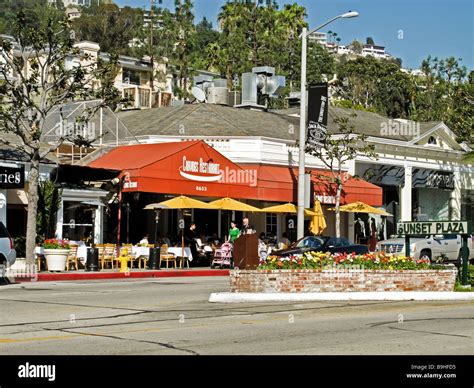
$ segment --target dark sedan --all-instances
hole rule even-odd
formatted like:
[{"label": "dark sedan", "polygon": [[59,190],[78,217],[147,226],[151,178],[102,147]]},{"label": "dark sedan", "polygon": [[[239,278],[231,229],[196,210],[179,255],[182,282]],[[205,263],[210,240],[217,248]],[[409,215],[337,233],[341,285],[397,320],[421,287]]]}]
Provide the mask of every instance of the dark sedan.
[{"label": "dark sedan", "polygon": [[308,236],[310,237],[305,237],[292,244],[289,248],[273,252],[272,254],[278,256],[288,256],[294,254],[300,254],[311,251],[320,252],[343,253],[350,253],[363,254],[368,253],[368,247],[363,245],[354,244],[344,238],[339,238],[323,236]]}]

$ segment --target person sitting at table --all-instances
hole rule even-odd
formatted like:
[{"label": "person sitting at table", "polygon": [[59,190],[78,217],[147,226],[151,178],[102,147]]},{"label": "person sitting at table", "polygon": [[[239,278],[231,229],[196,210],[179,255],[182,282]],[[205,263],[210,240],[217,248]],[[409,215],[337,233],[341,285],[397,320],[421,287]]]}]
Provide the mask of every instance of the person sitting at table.
[{"label": "person sitting at table", "polygon": [[291,242],[288,238],[288,236],[286,232],[284,232],[283,234],[282,232],[282,237],[279,242],[278,247],[280,249],[284,249],[288,248],[291,244]]},{"label": "person sitting at table", "polygon": [[231,226],[229,230],[229,236],[227,242],[231,242],[234,243],[237,238],[240,237],[241,232],[240,231],[237,227],[237,225],[235,221],[231,221],[230,226]]},{"label": "person sitting at table", "polygon": [[140,239],[139,245],[142,246],[148,246],[149,244],[149,235],[147,234],[146,233],[142,239],[141,241]]}]

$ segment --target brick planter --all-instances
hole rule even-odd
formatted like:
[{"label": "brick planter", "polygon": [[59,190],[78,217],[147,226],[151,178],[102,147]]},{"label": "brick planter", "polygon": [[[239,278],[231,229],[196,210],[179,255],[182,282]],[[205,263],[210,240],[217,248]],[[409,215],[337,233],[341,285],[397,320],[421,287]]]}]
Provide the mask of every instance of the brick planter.
[{"label": "brick planter", "polygon": [[269,270],[240,270],[231,271],[230,278],[231,292],[270,293],[343,292],[370,292],[411,291],[454,291],[457,269],[447,270],[421,270],[417,271],[399,270]]}]

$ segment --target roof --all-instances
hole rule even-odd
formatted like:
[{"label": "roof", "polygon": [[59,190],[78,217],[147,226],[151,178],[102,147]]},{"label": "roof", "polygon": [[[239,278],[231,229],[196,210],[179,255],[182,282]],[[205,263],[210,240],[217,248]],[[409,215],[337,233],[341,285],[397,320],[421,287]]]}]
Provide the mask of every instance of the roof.
[{"label": "roof", "polygon": [[[192,104],[178,107],[169,107],[135,111],[125,111],[117,114],[120,119],[134,136],[158,135],[179,136],[252,136],[276,138],[296,141],[299,137],[299,108],[295,108],[266,112],[209,104]],[[412,135],[396,134],[384,135],[381,130],[383,126],[388,124],[390,119],[377,113],[330,106],[328,124],[330,133],[337,134],[337,126],[333,120],[337,117],[347,117],[357,133],[362,133],[372,137],[389,138],[395,140],[409,141],[414,139]],[[420,135],[434,128],[440,122],[420,122]],[[356,118],[350,117],[355,114]]]},{"label": "roof", "polygon": [[116,170],[126,170],[140,169],[163,160],[177,153],[193,146],[201,142],[199,140],[195,141],[166,143],[131,145],[114,148],[99,158],[89,163],[89,167]]},{"label": "roof", "polygon": [[242,109],[210,104],[194,104],[175,107],[158,108],[147,110],[121,112],[117,115],[133,135],[138,136],[150,135],[189,136],[256,136],[269,137],[290,140],[298,139],[299,119],[273,113]]},{"label": "roof", "polygon": [[[442,122],[437,121],[427,122],[417,122],[388,118],[377,113],[366,111],[329,106],[328,121],[329,132],[332,134],[340,133],[334,119],[341,117],[345,117],[349,119],[349,124],[354,126],[356,133],[364,134],[371,137],[388,138],[394,140],[411,141],[415,137],[412,135],[396,134],[391,133],[384,136],[382,128],[390,123],[390,119],[394,123],[398,122],[401,124],[419,124],[420,136]],[[276,113],[296,118],[300,116],[300,107],[276,111]]]}]

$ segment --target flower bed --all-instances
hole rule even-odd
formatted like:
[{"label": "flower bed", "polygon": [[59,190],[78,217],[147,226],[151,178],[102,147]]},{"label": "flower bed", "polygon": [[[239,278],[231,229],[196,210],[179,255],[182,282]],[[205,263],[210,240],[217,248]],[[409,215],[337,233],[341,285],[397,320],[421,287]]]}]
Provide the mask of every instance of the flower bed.
[{"label": "flower bed", "polygon": [[393,256],[382,253],[364,254],[366,255],[318,253],[314,252],[286,257],[270,256],[266,259],[261,261],[257,270],[232,271],[230,279],[231,285],[231,292],[261,292],[265,293],[286,292],[362,292],[413,291],[453,291],[457,272],[456,268],[434,267],[426,260],[416,260],[401,256]]},{"label": "flower bed", "polygon": [[299,255],[294,255],[285,257],[269,256],[264,260],[260,261],[258,269],[263,270],[292,269],[313,269],[346,268],[372,270],[424,270],[432,268],[429,260],[416,260],[402,256],[387,255],[381,252],[359,255],[353,253],[335,254],[319,252],[309,252]]}]

